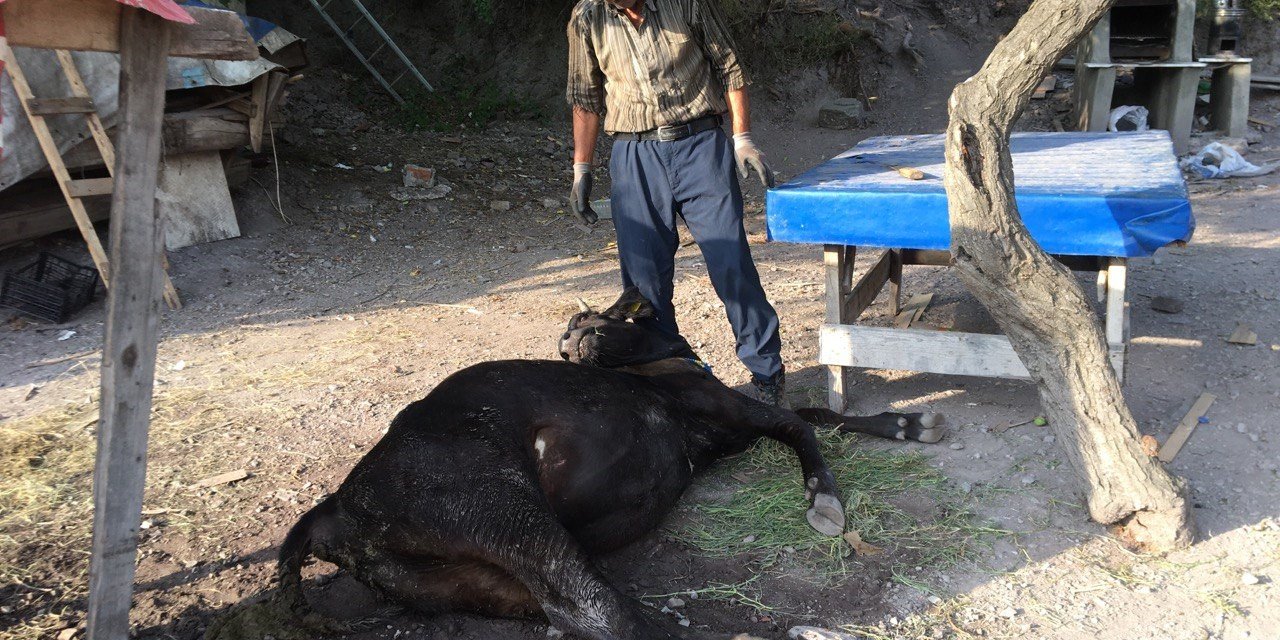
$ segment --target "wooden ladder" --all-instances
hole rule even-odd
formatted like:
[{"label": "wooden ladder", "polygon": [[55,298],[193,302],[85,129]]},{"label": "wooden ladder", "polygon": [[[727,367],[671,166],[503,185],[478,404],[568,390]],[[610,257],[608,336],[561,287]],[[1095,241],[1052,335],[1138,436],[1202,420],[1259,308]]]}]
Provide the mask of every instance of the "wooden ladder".
[{"label": "wooden ladder", "polygon": [[[71,97],[36,99],[6,38],[0,35],[0,58],[12,80],[14,88],[45,156],[105,285],[109,288],[110,282],[108,258],[81,199],[93,196],[110,195],[113,190],[115,166],[115,150],[98,114],[94,103],[69,51],[56,49],[56,55],[72,93]],[[46,120],[47,116],[78,114],[82,114],[111,178],[72,179]],[[163,259],[163,298],[171,309],[181,309],[181,302],[178,293],[167,274],[167,259]]]}]

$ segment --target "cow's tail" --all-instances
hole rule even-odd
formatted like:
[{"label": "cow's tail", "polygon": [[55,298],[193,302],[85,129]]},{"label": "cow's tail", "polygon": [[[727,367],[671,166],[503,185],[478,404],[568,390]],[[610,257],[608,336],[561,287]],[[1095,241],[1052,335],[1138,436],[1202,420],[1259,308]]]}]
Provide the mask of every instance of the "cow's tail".
[{"label": "cow's tail", "polygon": [[205,635],[205,640],[260,640],[266,637],[273,637],[279,640],[300,640],[324,635],[348,633],[352,630],[348,625],[315,612],[308,603],[302,589],[302,565],[310,552],[314,529],[318,523],[334,516],[338,507],[332,495],[309,511],[291,528],[280,548],[277,569],[278,588],[266,598],[256,603],[232,611],[212,624]]}]

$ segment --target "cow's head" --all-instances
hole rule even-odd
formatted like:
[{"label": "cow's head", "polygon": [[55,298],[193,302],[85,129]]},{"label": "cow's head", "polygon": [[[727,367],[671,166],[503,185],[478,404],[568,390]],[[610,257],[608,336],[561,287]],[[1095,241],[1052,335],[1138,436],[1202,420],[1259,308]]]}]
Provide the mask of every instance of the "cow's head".
[{"label": "cow's head", "polygon": [[607,368],[638,365],[673,357],[691,357],[693,353],[687,342],[680,338],[673,338],[635,323],[635,320],[654,317],[654,307],[635,287],[627,289],[613,305],[601,312],[594,311],[584,303],[580,303],[581,311],[570,319],[567,330],[560,338],[558,349],[561,357],[572,362]]}]

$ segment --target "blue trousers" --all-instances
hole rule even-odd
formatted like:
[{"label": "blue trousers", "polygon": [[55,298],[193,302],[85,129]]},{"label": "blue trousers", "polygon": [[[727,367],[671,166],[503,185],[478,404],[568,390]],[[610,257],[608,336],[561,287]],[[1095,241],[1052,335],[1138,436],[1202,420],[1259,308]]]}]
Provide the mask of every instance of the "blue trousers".
[{"label": "blue trousers", "polygon": [[725,308],[737,341],[737,356],[757,379],[770,379],[783,371],[778,315],[767,299],[750,252],[743,223],[743,206],[731,140],[719,127],[676,141],[614,141],[610,166],[612,184],[611,209],[617,235],[623,286],[635,286],[655,305],[656,317],[641,322],[672,336],[680,335],[673,305],[674,256],[679,246],[675,217],[683,218],[702,252],[713,285]]}]

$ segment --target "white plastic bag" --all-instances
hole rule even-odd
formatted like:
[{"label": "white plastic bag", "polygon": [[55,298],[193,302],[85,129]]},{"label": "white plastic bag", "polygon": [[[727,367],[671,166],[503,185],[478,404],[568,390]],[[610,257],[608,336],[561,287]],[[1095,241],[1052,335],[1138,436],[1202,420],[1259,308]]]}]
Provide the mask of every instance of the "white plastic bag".
[{"label": "white plastic bag", "polygon": [[1254,177],[1268,174],[1276,170],[1276,165],[1260,167],[1247,161],[1237,151],[1219,142],[1214,142],[1207,145],[1198,153],[1182,159],[1179,165],[1184,169],[1204,178]]},{"label": "white plastic bag", "polygon": [[1109,119],[1109,131],[1119,132],[1146,131],[1150,128],[1148,124],[1149,111],[1146,107],[1128,105],[1117,107],[1111,111]]}]

